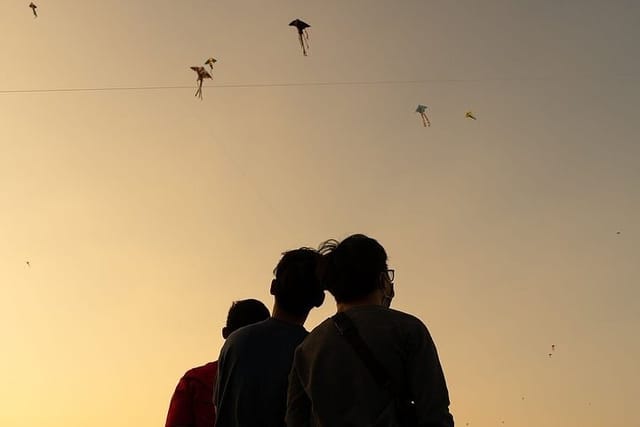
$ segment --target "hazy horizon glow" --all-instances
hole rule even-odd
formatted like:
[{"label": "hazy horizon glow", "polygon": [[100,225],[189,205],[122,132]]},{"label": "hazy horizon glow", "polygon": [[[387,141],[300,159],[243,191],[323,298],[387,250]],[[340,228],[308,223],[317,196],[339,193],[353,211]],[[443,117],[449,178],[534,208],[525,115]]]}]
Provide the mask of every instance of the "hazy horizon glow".
[{"label": "hazy horizon glow", "polygon": [[[282,251],[360,232],[378,239],[386,248],[396,272],[396,298],[392,307],[420,316],[434,336],[447,378],[456,423],[463,426],[573,427],[640,424],[634,409],[640,390],[639,292],[640,182],[638,131],[640,58],[637,54],[639,3],[631,0],[534,2],[497,0],[448,2],[363,0],[312,2],[279,1],[271,8],[258,1],[112,1],[87,3],[40,0],[36,20],[25,2],[5,2],[1,16],[0,138],[0,379],[0,425],[13,427],[162,426],[175,384],[187,369],[217,358],[225,316],[232,300],[255,297],[272,306],[268,291],[273,269]],[[42,93],[1,93],[12,90],[155,86],[190,86],[194,88],[169,90]],[[189,68],[212,56],[216,58],[213,81],[206,82],[203,102],[194,98],[195,74]],[[402,81],[426,80],[411,84],[262,87],[210,87],[277,83]],[[309,57],[302,57],[295,30],[286,24],[296,17],[311,23]],[[329,297],[323,308],[313,311],[306,325],[310,330],[335,310]],[[424,128],[414,109],[420,103],[428,106],[432,127]],[[478,121],[463,118],[470,109]]]}]

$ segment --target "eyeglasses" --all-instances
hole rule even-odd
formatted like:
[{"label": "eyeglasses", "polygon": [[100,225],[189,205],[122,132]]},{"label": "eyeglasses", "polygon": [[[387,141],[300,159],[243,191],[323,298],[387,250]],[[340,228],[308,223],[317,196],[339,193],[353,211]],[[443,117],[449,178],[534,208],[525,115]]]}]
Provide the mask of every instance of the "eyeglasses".
[{"label": "eyeglasses", "polygon": [[394,280],[395,274],[395,270],[393,269],[387,269],[386,272],[387,276],[389,280],[389,281],[393,282]]}]

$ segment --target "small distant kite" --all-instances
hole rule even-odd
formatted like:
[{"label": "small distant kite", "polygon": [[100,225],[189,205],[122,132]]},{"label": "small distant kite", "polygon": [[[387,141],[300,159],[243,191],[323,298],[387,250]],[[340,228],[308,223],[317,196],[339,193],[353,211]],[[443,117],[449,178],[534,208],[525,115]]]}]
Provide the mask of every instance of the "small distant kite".
[{"label": "small distant kite", "polygon": [[622,232],[618,231],[617,230],[616,235],[620,235],[621,233]]},{"label": "small distant kite", "polygon": [[205,65],[208,65],[210,68],[212,72],[213,70],[213,64],[214,64],[218,61],[214,58],[212,57],[208,59],[205,61]]},{"label": "small distant kite", "polygon": [[552,353],[548,353],[548,357],[551,358],[552,357]]},{"label": "small distant kite", "polygon": [[195,91],[195,96],[200,98],[201,100],[202,98],[202,90],[203,80],[206,79],[212,79],[211,75],[207,71],[204,67],[200,66],[193,66],[189,68],[191,69],[197,73],[197,82],[198,86],[196,92]]},{"label": "small distant kite", "polygon": [[555,344],[552,344],[551,347],[552,351],[555,351]]},{"label": "small distant kite", "polygon": [[302,48],[303,54],[305,56],[307,56],[307,51],[309,48],[309,42],[308,44],[309,36],[306,28],[310,28],[310,25],[299,19],[295,19],[289,23],[289,26],[294,26],[297,30],[300,44]]},{"label": "small distant kite", "polygon": [[473,120],[477,120],[476,116],[470,111],[467,111],[465,114],[465,118],[471,119]]},{"label": "small distant kite", "polygon": [[26,261],[26,263],[27,267],[31,267],[30,261]]},{"label": "small distant kite", "polygon": [[29,6],[32,10],[34,15],[34,18],[36,18],[38,17],[36,9],[37,9],[37,5],[35,5],[32,1],[29,5]]},{"label": "small distant kite", "polygon": [[426,111],[428,107],[422,104],[418,105],[415,111],[419,114],[422,119],[424,127],[431,126],[430,120],[429,119],[426,113]]}]

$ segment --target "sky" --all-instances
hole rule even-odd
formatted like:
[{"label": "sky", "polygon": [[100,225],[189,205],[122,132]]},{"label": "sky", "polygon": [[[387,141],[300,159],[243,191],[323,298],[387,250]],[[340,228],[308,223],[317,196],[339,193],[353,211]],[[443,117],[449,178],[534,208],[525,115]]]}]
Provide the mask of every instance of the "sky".
[{"label": "sky", "polygon": [[[255,297],[272,306],[268,291],[274,267],[283,251],[365,232],[383,244],[396,271],[394,308],[416,315],[426,323],[438,347],[457,424],[473,426],[563,427],[640,426],[636,400],[640,392],[640,262],[640,147],[638,143],[640,3],[633,0],[482,0],[371,0],[277,1],[241,0],[37,1],[39,17],[34,19],[27,1],[0,0],[0,285],[0,425],[13,427],[162,426],[174,386],[187,369],[216,359],[222,343],[221,331],[231,301]],[[195,96],[195,74],[189,68],[212,56],[219,59],[199,101]],[[297,17],[311,24],[309,56],[303,57],[294,29],[286,25]],[[305,326],[310,330],[336,310],[332,298],[312,312]],[[425,128],[414,108],[425,103],[433,126]],[[57,91],[51,89],[150,88],[166,89]],[[464,119],[465,111],[474,111],[478,121]]]}]

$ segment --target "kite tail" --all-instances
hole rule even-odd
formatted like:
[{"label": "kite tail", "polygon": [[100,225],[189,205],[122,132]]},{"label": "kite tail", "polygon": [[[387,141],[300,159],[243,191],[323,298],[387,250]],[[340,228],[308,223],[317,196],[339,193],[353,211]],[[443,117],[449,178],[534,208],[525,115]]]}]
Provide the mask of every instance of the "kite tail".
[{"label": "kite tail", "polygon": [[308,51],[309,47],[309,35],[305,30],[304,37],[305,35],[304,41],[306,45],[306,48]]},{"label": "kite tail", "polygon": [[424,117],[429,128],[431,125],[430,121],[429,119],[427,115],[426,117],[426,113]]},{"label": "kite tail", "polygon": [[202,83],[201,79],[198,83],[198,86],[196,91],[195,96],[200,98],[201,100],[203,99],[202,94]]},{"label": "kite tail", "polygon": [[301,31],[299,34],[299,41],[303,51],[303,55],[306,56],[307,56],[307,54],[303,37],[303,33]]}]

